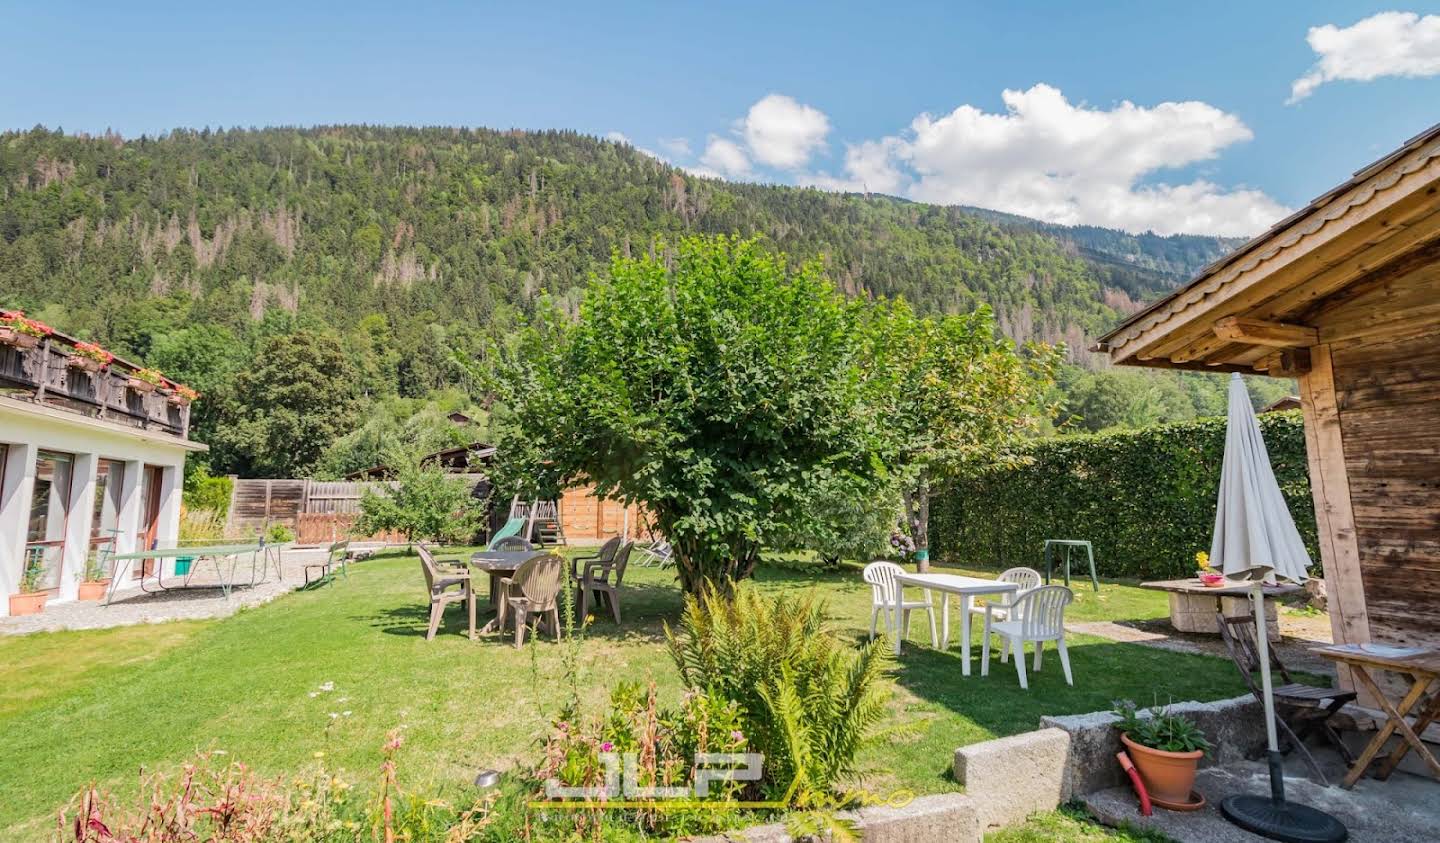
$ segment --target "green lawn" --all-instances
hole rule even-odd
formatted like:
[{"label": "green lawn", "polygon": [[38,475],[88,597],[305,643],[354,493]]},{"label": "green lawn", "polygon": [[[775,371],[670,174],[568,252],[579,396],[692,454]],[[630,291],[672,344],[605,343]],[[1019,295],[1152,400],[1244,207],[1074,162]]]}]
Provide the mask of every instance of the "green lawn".
[{"label": "green lawn", "polygon": [[[410,785],[443,787],[467,781],[482,767],[508,768],[534,761],[537,738],[564,697],[563,652],[550,640],[518,652],[495,637],[476,643],[463,636],[462,612],[453,607],[437,640],[423,640],[426,611],[416,558],[391,556],[354,565],[350,577],[221,620],[0,638],[0,732],[7,737],[0,758],[0,839],[15,839],[42,827],[55,808],[90,780],[122,793],[134,791],[138,770],[172,769],[199,750],[220,749],[269,773],[296,769],[324,751],[327,763],[369,780],[387,729],[404,728],[401,775]],[[1042,714],[1105,710],[1115,698],[1214,699],[1244,691],[1228,662],[1074,635],[1069,641],[1077,686],[1067,688],[1053,657],[1022,693],[1010,665],[994,664],[987,680],[976,675],[962,679],[958,654],[910,644],[894,669],[893,721],[906,728],[866,753],[867,787],[934,792],[957,788],[949,773],[952,750],[963,744],[1032,729]],[[682,601],[670,573],[633,567],[625,579],[623,627],[600,617],[583,643],[579,682],[585,700],[597,706],[618,681],[652,679],[670,699],[681,689],[662,643],[662,621],[675,618]],[[854,568],[835,573],[799,565],[765,569],[758,579],[767,590],[823,589],[837,628],[860,640],[868,633],[869,591]],[[1074,617],[1084,619],[1153,617],[1165,614],[1165,595],[1107,582],[1099,596],[1078,587]],[[928,637],[917,623],[914,639]]]}]

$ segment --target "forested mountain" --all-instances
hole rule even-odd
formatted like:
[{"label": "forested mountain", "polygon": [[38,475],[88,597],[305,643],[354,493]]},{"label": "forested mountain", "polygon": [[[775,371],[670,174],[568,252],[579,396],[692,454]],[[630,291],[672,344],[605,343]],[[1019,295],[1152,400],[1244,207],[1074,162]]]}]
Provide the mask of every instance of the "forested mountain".
[{"label": "forested mountain", "polygon": [[54,321],[141,354],[147,349],[128,314],[156,307],[240,330],[272,309],[308,314],[337,329],[353,328],[366,314],[382,313],[396,329],[408,322],[483,325],[531,302],[543,288],[573,303],[578,285],[615,250],[648,249],[653,239],[685,232],[762,234],[793,256],[823,256],[834,280],[849,292],[905,296],[922,309],[963,310],[987,301],[1014,335],[1074,341],[1109,324],[1130,300],[1146,299],[1227,248],[1215,237],[1142,238],[1098,229],[1065,230],[1005,215],[785,187],[734,184],[694,177],[627,147],[570,132],[335,127],[331,128],[173,132],[161,138],[76,137],[43,130],[0,135],[0,272],[6,301],[50,314]]},{"label": "forested mountain", "polygon": [[[728,183],[694,176],[629,147],[572,132],[352,126],[173,132],[159,138],[84,137],[44,129],[0,134],[0,303],[168,370],[211,391],[228,389],[266,339],[305,330],[337,341],[365,395],[422,397],[466,383],[455,358],[472,354],[487,333],[502,333],[546,291],[572,310],[589,275],[604,265],[614,249],[627,254],[684,233],[758,234],[796,258],[820,258],[833,280],[849,294],[903,295],[923,311],[963,311],[988,302],[1011,336],[1067,342],[1083,362],[1087,339],[1233,245],[1219,238],[1134,236],[1120,232],[1059,227],[990,212],[788,187]],[[202,436],[218,423],[214,415],[199,420]]]}]

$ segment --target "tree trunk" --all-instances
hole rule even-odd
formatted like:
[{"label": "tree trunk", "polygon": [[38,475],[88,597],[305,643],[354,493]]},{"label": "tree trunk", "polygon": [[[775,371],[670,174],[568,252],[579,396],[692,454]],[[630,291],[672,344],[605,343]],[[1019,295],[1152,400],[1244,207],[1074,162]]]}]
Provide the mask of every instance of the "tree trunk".
[{"label": "tree trunk", "polygon": [[914,555],[918,572],[924,573],[929,571],[928,525],[929,509],[929,489],[928,480],[922,472],[915,488],[904,493],[904,501],[908,528],[915,545]]}]

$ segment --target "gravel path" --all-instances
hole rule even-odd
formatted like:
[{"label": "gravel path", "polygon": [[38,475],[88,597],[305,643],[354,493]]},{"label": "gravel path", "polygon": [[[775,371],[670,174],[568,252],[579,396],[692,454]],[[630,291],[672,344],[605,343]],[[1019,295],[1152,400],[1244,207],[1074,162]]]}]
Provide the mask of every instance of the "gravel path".
[{"label": "gravel path", "polygon": [[[1107,621],[1066,623],[1066,628],[1072,631],[1118,641],[1140,644],[1176,652],[1197,653],[1230,658],[1220,637],[1177,633],[1164,618],[1156,620],[1115,622]],[[1332,643],[1328,619],[1322,615],[1313,617],[1282,611],[1280,617],[1282,640],[1278,646],[1278,654],[1287,668],[1323,675],[1335,675],[1334,663],[1309,653],[1309,648]]]},{"label": "gravel path", "polygon": [[[251,587],[234,588],[227,600],[219,586],[149,595],[136,588],[119,592],[111,606],[98,601],[75,601],[47,605],[42,614],[0,618],[0,635],[20,635],[43,631],[93,629],[177,620],[205,619],[229,616],[243,607],[260,605],[298,588],[303,582],[303,564],[314,555],[303,552],[286,552],[281,567],[282,578],[277,580],[272,569],[266,581]],[[192,584],[216,583],[215,576],[203,577],[204,567],[192,578]]]}]

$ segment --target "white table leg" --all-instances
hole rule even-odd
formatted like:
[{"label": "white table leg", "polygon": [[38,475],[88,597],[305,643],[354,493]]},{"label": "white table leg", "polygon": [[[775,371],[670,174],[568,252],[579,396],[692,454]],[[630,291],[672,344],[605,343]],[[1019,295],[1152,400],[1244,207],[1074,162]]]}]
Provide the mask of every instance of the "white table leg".
[{"label": "white table leg", "polygon": [[894,653],[897,657],[901,655],[902,641],[901,629],[902,625],[901,619],[902,615],[901,607],[903,600],[903,586],[897,582],[894,588],[894,601],[892,619],[892,633],[894,641]]},{"label": "white table leg", "polygon": [[970,622],[972,598],[970,594],[960,594],[961,624],[962,676],[969,677],[971,668],[971,637]]},{"label": "white table leg", "polygon": [[950,638],[950,605],[949,594],[944,591],[940,591],[942,607],[942,615],[940,649],[943,651],[948,650]]}]

